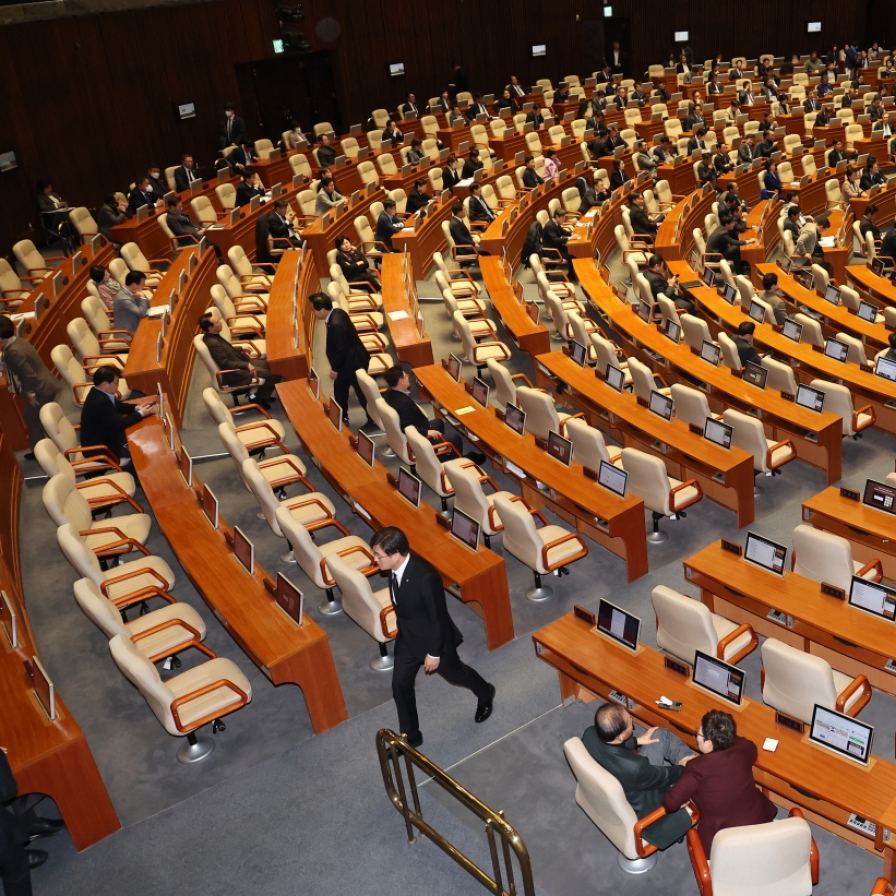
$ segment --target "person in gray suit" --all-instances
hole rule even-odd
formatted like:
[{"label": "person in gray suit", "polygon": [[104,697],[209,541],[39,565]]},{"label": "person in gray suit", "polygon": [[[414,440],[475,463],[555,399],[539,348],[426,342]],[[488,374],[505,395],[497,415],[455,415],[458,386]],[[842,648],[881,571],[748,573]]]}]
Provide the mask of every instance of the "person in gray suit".
[{"label": "person in gray suit", "polygon": [[45,404],[59,400],[62,385],[49,371],[32,345],[25,340],[16,336],[14,323],[7,316],[0,316],[0,345],[2,349],[2,358],[12,389],[25,404],[23,415],[32,451],[25,455],[27,459],[33,458],[33,449],[37,442],[46,437],[39,415],[40,408]]},{"label": "person in gray suit", "polygon": [[149,298],[141,294],[145,287],[145,273],[138,271],[132,271],[127,274],[124,286],[116,295],[113,301],[114,329],[120,329],[135,333],[140,322],[146,315],[150,302]]}]

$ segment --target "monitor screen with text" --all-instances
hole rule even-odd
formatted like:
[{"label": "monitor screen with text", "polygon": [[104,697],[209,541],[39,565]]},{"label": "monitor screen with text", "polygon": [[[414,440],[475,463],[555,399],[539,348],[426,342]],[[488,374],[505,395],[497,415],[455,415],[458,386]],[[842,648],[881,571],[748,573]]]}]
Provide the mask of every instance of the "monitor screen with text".
[{"label": "monitor screen with text", "polygon": [[693,678],[694,683],[719,697],[736,705],[740,705],[742,700],[745,678],[745,673],[736,667],[708,655],[698,650],[695,654],[695,660]]},{"label": "monitor screen with text", "polygon": [[744,556],[746,560],[777,575],[783,576],[787,551],[786,547],[756,534],[750,531],[747,538]]},{"label": "monitor screen with text", "polygon": [[867,580],[857,576],[853,576],[849,594],[849,604],[880,617],[890,620],[896,619],[896,592],[890,587]]},{"label": "monitor screen with text", "polygon": [[610,463],[602,460],[600,463],[600,468],[598,472],[598,483],[621,497],[625,497],[627,485],[628,474],[623,470]]},{"label": "monitor screen with text", "polygon": [[870,759],[874,728],[844,714],[815,704],[809,734],[810,741],[862,764],[867,764]]},{"label": "monitor screen with text", "polygon": [[628,613],[606,600],[602,598],[599,603],[598,614],[598,630],[632,651],[636,651],[639,643],[640,621],[638,617]]}]

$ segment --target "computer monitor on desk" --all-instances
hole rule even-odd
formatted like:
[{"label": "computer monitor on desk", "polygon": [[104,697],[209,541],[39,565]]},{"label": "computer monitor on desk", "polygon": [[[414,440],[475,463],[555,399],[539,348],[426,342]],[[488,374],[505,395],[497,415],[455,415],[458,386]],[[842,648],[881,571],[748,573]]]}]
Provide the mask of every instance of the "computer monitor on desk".
[{"label": "computer monitor on desk", "polygon": [[755,533],[749,532],[747,538],[744,554],[745,560],[761,568],[780,576],[784,576],[787,548]]},{"label": "computer monitor on desk", "polygon": [[710,416],[706,418],[704,433],[704,437],[709,441],[726,449],[730,449],[732,444],[733,428],[729,425]]},{"label": "computer monitor on desk", "polygon": [[526,413],[516,406],[508,403],[505,407],[504,422],[510,429],[520,435],[525,434]]},{"label": "computer monitor on desk", "polygon": [[621,368],[608,364],[605,374],[605,382],[617,391],[622,393],[624,386],[625,374]]},{"label": "computer monitor on desk", "polygon": [[716,367],[719,366],[721,358],[721,347],[709,341],[703,340],[700,355],[702,359]]},{"label": "computer monitor on desk", "polygon": [[478,550],[480,530],[480,524],[471,517],[459,510],[455,508],[452,518],[450,532],[453,537],[470,549],[474,551]]},{"label": "computer monitor on desk", "polygon": [[800,383],[796,398],[796,404],[819,413],[823,412],[825,393]]},{"label": "computer monitor on desk", "polygon": [[398,476],[397,487],[399,494],[415,508],[419,510],[421,493],[421,480],[414,476],[404,467],[400,467]]},{"label": "computer monitor on desk", "polygon": [[695,654],[693,681],[695,685],[722,699],[739,707],[742,702],[745,679],[745,673],[736,667],[704,653],[698,650]]},{"label": "computer monitor on desk", "polygon": [[872,508],[892,514],[896,514],[896,488],[875,480],[869,479],[866,483],[863,499],[863,504]]},{"label": "computer monitor on desk", "polygon": [[485,382],[478,377],[475,377],[472,384],[471,393],[473,399],[484,408],[488,408],[489,387]]},{"label": "computer monitor on desk", "polygon": [[896,362],[882,356],[877,359],[875,366],[875,375],[879,376],[892,382],[896,382]]},{"label": "computer monitor on desk", "polygon": [[848,350],[848,346],[832,338],[827,338],[825,345],[824,354],[827,357],[842,363],[847,362]]},{"label": "computer monitor on desk", "polygon": [[628,474],[620,468],[612,464],[602,460],[600,464],[597,481],[600,485],[617,495],[624,498],[626,494]]},{"label": "computer monitor on desk", "polygon": [[760,365],[748,361],[744,367],[743,380],[760,389],[765,389],[768,374],[768,370]]},{"label": "computer monitor on desk", "polygon": [[815,704],[809,734],[809,741],[866,766],[870,759],[874,728],[846,715]]},{"label": "computer monitor on desk", "polygon": [[547,446],[547,453],[568,467],[571,464],[573,448],[571,440],[564,438],[554,431],[550,431]]},{"label": "computer monitor on desk", "polygon": [[362,431],[359,430],[357,442],[357,450],[358,454],[368,467],[373,468],[375,460],[375,444],[371,438]]},{"label": "computer monitor on desk", "polygon": [[896,620],[896,590],[884,585],[853,575],[849,595],[849,604],[871,614],[891,621]]},{"label": "computer monitor on desk", "polygon": [[588,354],[586,346],[573,340],[571,347],[570,356],[575,363],[584,368],[587,362],[587,358]]},{"label": "computer monitor on desk", "polygon": [[671,421],[673,410],[673,403],[672,399],[653,389],[649,400],[648,407],[650,411],[668,421]]},{"label": "computer monitor on desk", "polygon": [[453,354],[451,354],[447,366],[447,372],[455,382],[459,383],[462,370],[462,360]]},{"label": "computer monitor on desk", "polygon": [[637,652],[639,643],[640,626],[641,622],[639,618],[625,611],[606,600],[600,599],[597,617],[597,628],[600,633],[633,652]]},{"label": "computer monitor on desk", "polygon": [[787,338],[797,343],[801,342],[802,324],[790,319],[788,319],[784,322],[782,334]]}]

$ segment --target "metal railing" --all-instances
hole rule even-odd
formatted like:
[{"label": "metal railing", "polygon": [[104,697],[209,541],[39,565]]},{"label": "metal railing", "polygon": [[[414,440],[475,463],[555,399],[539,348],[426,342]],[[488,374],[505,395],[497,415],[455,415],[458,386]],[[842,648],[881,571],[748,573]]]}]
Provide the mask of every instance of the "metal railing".
[{"label": "metal railing", "polygon": [[[534,896],[534,888],[528,851],[521,837],[503,817],[503,810],[493,811],[436,765],[407,743],[404,738],[388,729],[381,729],[377,734],[377,748],[385,789],[391,801],[404,820],[409,844],[416,843],[415,829],[433,842],[495,896]],[[426,822],[423,818],[414,771],[415,767],[433,780],[484,823],[492,865],[491,876]],[[514,873],[514,856],[519,869],[521,890],[516,883]]]}]

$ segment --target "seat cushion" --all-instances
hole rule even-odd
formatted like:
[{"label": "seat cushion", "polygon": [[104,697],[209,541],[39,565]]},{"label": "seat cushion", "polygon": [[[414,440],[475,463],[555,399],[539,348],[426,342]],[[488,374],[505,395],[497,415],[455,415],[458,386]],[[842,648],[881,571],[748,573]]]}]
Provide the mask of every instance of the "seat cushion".
[{"label": "seat cushion", "polygon": [[[346,536],[329,543],[318,545],[321,554],[325,557],[355,548],[360,548],[344,555],[341,558],[344,563],[354,569],[360,569],[369,565],[371,552],[368,542],[357,536]],[[390,601],[387,587],[386,592],[387,606]],[[331,580],[333,575],[327,569],[327,574]]]},{"label": "seat cushion", "polygon": [[[477,298],[456,298],[457,309],[463,312],[475,312],[484,315],[486,312],[486,307],[484,302]],[[448,316],[451,317],[450,311]]]},{"label": "seat cushion", "polygon": [[324,494],[317,492],[312,492],[294,500],[289,500],[285,504],[290,514],[296,521],[305,526],[335,516],[335,508],[331,500]]},{"label": "seat cushion", "polygon": [[[215,658],[166,681],[167,686],[179,697],[223,679],[231,681],[251,699],[251,684],[235,663],[225,658]],[[229,688],[222,686],[182,705],[179,709],[179,717],[183,726],[188,729],[194,721],[213,713],[227,713],[241,698]]]},{"label": "seat cushion", "polygon": [[121,497],[119,491],[112,485],[102,480],[110,480],[129,496],[133,496],[136,488],[136,484],[132,475],[128,473],[119,473],[113,472],[104,474],[102,479],[87,480],[78,484],[79,492],[89,501],[101,498],[105,499],[116,500]]},{"label": "seat cushion", "polygon": [[471,333],[475,339],[483,338],[493,340],[497,339],[497,330],[495,324],[487,320],[469,320],[468,322]]},{"label": "seat cushion", "polygon": [[[788,445],[784,445],[772,451],[771,456],[772,468],[779,466],[796,456],[792,446]],[[767,439],[767,447],[770,448],[775,442]]]},{"label": "seat cushion", "polygon": [[[159,609],[126,623],[126,627],[133,636],[172,620],[182,621],[198,632],[202,641],[206,632],[205,623],[194,608],[184,603],[167,604]],[[137,648],[147,657],[168,651],[191,640],[195,636],[184,626],[171,626],[136,642]]]},{"label": "seat cushion", "polygon": [[[98,520],[91,523],[90,531],[111,528],[117,528],[126,538],[130,538],[141,544],[145,543],[151,530],[152,518],[149,514],[139,513],[134,513],[105,520]],[[97,550],[103,545],[112,543],[121,539],[113,532],[101,532],[86,536],[86,544],[92,550]]]},{"label": "seat cushion", "polygon": [[490,344],[480,344],[475,346],[474,353],[474,361],[476,364],[485,363],[488,359],[505,360],[510,356],[509,352],[502,343],[494,343]]},{"label": "seat cushion", "polygon": [[143,569],[153,569],[167,585],[162,584],[156,576],[146,573],[142,573],[124,581],[112,585],[108,590],[107,596],[113,601],[142,589],[153,587],[158,587],[168,591],[175,586],[175,576],[173,570],[162,558],[153,556],[139,558],[116,567],[103,574],[103,580],[110,580]]},{"label": "seat cushion", "polygon": [[392,367],[394,363],[388,354],[378,352],[371,355],[368,370],[368,374],[373,377],[379,376],[383,374]]},{"label": "seat cushion", "polygon": [[[722,659],[730,662],[730,658],[735,656],[744,648],[750,644],[751,640],[751,636],[750,632],[745,632],[736,638],[726,646]],[[739,625],[712,612],[711,617],[716,635],[719,641],[735,630]]]},{"label": "seat cushion", "polygon": [[[832,669],[835,690],[838,696],[842,694],[854,681],[853,677]],[[848,715],[852,707],[859,701],[863,694],[863,689],[859,687],[846,702],[843,711]]]},{"label": "seat cushion", "polygon": [[[670,511],[674,513],[676,507],[684,509],[691,502],[698,497],[699,493],[694,486],[690,486],[676,493],[674,497],[675,506],[670,506]],[[670,476],[668,477],[670,490],[682,484],[681,481]]]},{"label": "seat cushion", "polygon": [[[578,538],[571,538],[548,551],[547,556],[548,565],[552,568],[562,564],[568,558],[581,552],[582,545]],[[556,540],[570,534],[569,529],[556,525],[549,525],[537,530],[540,537],[545,544]],[[539,572],[547,572],[541,563],[541,558],[539,555]]]},{"label": "seat cushion", "polygon": [[[854,571],[854,575],[858,576],[860,571],[866,564],[860,561],[853,560],[852,562]],[[876,575],[877,569],[873,568],[863,575],[862,578],[873,581]]]},{"label": "seat cushion", "polygon": [[859,413],[856,423],[856,432],[861,431],[871,425],[874,418],[869,414],[865,414]]},{"label": "seat cushion", "polygon": [[306,466],[301,459],[293,455],[289,454],[279,456],[273,459],[260,463],[259,468],[265,480],[269,483],[292,478],[296,475],[296,467],[302,475],[306,475]]}]

